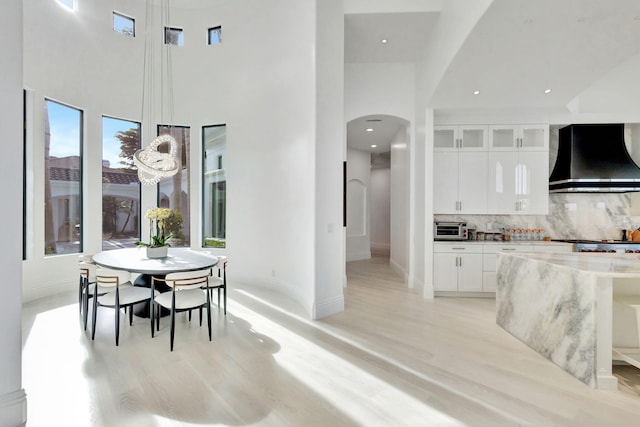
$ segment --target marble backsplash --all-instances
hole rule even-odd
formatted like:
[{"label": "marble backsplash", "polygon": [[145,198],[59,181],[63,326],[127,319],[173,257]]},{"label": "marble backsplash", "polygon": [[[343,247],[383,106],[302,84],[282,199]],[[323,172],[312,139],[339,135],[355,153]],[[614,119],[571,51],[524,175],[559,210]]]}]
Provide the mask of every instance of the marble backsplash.
[{"label": "marble backsplash", "polygon": [[555,193],[549,195],[549,215],[435,215],[434,219],[438,221],[467,221],[469,228],[474,226],[480,231],[500,231],[504,228],[509,229],[544,229],[547,235],[554,239],[588,239],[592,240],[615,239],[621,239],[621,229],[634,229],[640,227],[640,216],[632,216],[632,204],[631,193],[616,194],[611,193],[585,194]]}]

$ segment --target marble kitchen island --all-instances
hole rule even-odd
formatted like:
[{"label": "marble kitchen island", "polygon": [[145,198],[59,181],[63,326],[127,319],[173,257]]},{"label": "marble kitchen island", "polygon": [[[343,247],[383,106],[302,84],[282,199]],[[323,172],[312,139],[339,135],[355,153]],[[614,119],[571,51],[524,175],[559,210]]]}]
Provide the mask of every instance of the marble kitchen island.
[{"label": "marble kitchen island", "polygon": [[497,262],[496,320],[497,324],[560,367],[591,387],[601,389],[617,389],[617,379],[612,375],[613,349],[613,296],[621,293],[626,295],[635,293],[636,284],[640,295],[640,256],[636,254],[576,253],[500,253]]}]

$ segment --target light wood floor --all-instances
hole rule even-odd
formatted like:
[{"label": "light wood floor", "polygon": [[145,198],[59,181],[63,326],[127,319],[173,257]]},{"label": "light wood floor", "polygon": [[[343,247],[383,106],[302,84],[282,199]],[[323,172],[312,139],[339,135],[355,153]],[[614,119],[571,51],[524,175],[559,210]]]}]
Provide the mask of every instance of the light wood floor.
[{"label": "light wood floor", "polygon": [[346,311],[314,323],[305,319],[293,302],[263,290],[231,286],[227,318],[214,309],[214,341],[207,340],[206,326],[198,327],[197,316],[190,323],[179,317],[174,353],[169,351],[168,319],[163,319],[160,333],[151,339],[147,320],[136,318],[132,327],[123,321],[119,348],[114,346],[113,311],[100,308],[96,341],[80,329],[74,292],[24,305],[23,384],[28,396],[28,426],[331,426],[640,426],[640,371],[626,367],[617,372],[624,383],[617,392],[590,389],[496,326],[493,299],[439,298],[430,301],[409,290],[392,273],[386,259],[377,259],[347,264]]}]

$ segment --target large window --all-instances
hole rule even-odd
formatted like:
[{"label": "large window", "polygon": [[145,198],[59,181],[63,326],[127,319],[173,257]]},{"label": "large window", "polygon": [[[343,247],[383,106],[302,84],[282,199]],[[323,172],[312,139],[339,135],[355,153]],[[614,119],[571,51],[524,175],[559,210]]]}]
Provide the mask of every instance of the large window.
[{"label": "large window", "polygon": [[[170,243],[173,247],[180,246],[190,246],[190,204],[189,200],[190,188],[189,169],[190,147],[190,127],[158,125],[158,135],[169,134],[175,138],[177,143],[177,157],[181,163],[181,167],[176,174],[160,181],[158,185],[158,206],[169,208],[174,212],[169,220],[168,231],[172,233],[173,237]],[[163,146],[159,147],[161,151],[168,152],[169,148],[165,143]]]},{"label": "large window", "polygon": [[202,127],[203,155],[203,238],[203,247],[226,247],[226,241],[226,129],[225,125]]},{"label": "large window", "polygon": [[103,117],[102,192],[102,246],[103,250],[127,247],[135,247],[136,242],[140,240],[140,184],[133,161],[133,155],[140,147],[140,123],[107,117]]},{"label": "large window", "polygon": [[45,100],[45,203],[44,207],[45,211],[45,246],[44,250],[46,255],[55,254],[77,253],[82,251],[82,122],[82,111],[49,100]]}]

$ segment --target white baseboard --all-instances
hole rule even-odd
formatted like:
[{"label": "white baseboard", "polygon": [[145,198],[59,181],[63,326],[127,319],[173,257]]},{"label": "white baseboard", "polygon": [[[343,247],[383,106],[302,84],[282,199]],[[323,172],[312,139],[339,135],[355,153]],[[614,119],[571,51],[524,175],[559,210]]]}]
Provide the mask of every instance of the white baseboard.
[{"label": "white baseboard", "polygon": [[357,252],[347,253],[346,256],[346,262],[355,261],[369,259],[371,258],[371,252],[369,251],[363,251],[361,252]]},{"label": "white baseboard", "polygon": [[371,242],[370,246],[374,249],[385,250],[390,250],[390,244],[388,243],[377,243]]},{"label": "white baseboard", "polygon": [[321,302],[316,304],[314,310],[313,319],[315,320],[344,311],[344,297],[345,296],[341,295]]},{"label": "white baseboard", "polygon": [[392,270],[396,273],[403,277],[404,284],[408,284],[408,276],[404,267],[402,266],[393,259],[389,259],[389,263]]},{"label": "white baseboard", "polygon": [[425,299],[434,299],[434,289],[433,284],[423,284],[423,295]]},{"label": "white baseboard", "polygon": [[27,417],[27,402],[25,390],[23,389],[11,393],[0,395],[0,426],[15,427],[26,425]]},{"label": "white baseboard", "polygon": [[23,304],[40,298],[47,297],[72,290],[77,290],[78,283],[66,281],[64,282],[56,282],[42,283],[35,285],[31,284],[27,286],[23,284],[22,299]]}]

